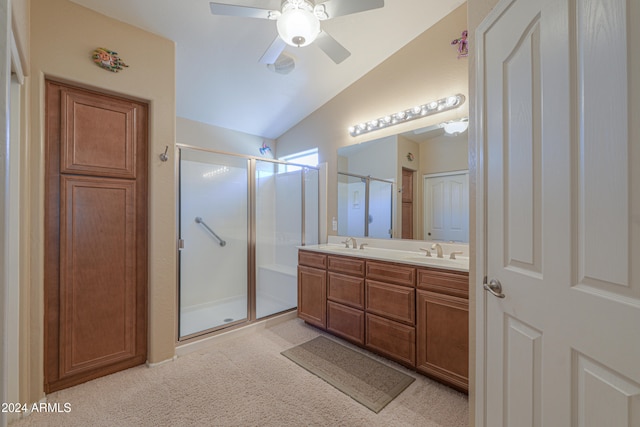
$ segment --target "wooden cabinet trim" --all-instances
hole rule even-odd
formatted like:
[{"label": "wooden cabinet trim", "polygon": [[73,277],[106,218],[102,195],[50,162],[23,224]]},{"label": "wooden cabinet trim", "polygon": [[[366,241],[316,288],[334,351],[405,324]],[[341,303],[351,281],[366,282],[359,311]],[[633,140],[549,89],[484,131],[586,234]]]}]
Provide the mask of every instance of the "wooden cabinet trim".
[{"label": "wooden cabinet trim", "polygon": [[332,301],[351,306],[363,310],[365,303],[365,287],[363,278],[355,277],[332,272],[328,272],[328,283],[327,298]]},{"label": "wooden cabinet trim", "polygon": [[365,342],[365,327],[364,312],[344,305],[328,301],[327,304],[327,330],[336,335],[363,346]]},{"label": "wooden cabinet trim", "polygon": [[372,279],[395,284],[414,287],[415,286],[416,268],[411,266],[384,262],[372,261],[366,261],[366,275],[367,279]]},{"label": "wooden cabinet trim", "polygon": [[[61,93],[61,161],[60,172],[86,175],[128,178],[136,178],[136,114],[138,107],[134,102],[128,103],[123,100],[71,88],[62,88]],[[98,117],[93,117],[87,121],[82,115],[100,114],[105,115],[102,120]],[[113,129],[114,123],[119,124],[118,129]],[[120,116],[118,121],[112,116]]]},{"label": "wooden cabinet trim", "polygon": [[298,264],[310,267],[325,269],[327,265],[327,256],[323,254],[315,252],[300,250],[298,252]]},{"label": "wooden cabinet trim", "polygon": [[468,299],[469,291],[469,276],[467,272],[456,272],[448,270],[428,269],[422,268],[417,270],[417,288],[456,296]]},{"label": "wooden cabinet trim", "polygon": [[389,358],[411,367],[415,369],[416,353],[415,328],[377,316],[372,314],[366,313],[365,318],[365,336],[366,334],[365,346]]},{"label": "wooden cabinet trim", "polygon": [[420,372],[438,379],[462,391],[468,391],[468,366],[469,360],[468,335],[468,299],[426,291],[417,290],[417,354],[416,369]]},{"label": "wooden cabinet trim", "polygon": [[404,286],[390,284],[366,279],[366,311],[373,313],[413,326],[415,323],[415,289]]},{"label": "wooden cabinet trim", "polygon": [[336,256],[328,255],[328,270],[330,271],[343,273],[360,277],[364,277],[365,273],[365,260],[363,259],[353,258],[340,256]]},{"label": "wooden cabinet trim", "polygon": [[325,270],[303,266],[298,266],[298,317],[315,326],[326,329],[326,274]]}]

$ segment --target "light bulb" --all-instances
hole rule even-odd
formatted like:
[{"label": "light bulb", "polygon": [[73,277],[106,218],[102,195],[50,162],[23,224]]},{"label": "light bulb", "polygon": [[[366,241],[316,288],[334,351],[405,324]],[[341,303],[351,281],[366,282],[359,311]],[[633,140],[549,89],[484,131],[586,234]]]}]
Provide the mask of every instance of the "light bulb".
[{"label": "light bulb", "polygon": [[320,23],[317,17],[310,11],[305,8],[290,8],[283,11],[282,15],[277,19],[277,29],[280,37],[288,44],[292,46],[299,47],[307,46],[316,39],[320,31]]}]

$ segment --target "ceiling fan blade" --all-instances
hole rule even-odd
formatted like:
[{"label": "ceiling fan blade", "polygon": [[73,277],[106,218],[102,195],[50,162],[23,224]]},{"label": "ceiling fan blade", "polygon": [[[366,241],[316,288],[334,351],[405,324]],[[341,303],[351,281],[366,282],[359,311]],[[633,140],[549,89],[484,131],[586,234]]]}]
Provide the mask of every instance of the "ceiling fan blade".
[{"label": "ceiling fan blade", "polygon": [[329,19],[334,17],[346,15],[365,11],[384,7],[384,0],[328,0],[322,3],[320,3],[315,7],[323,9]]},{"label": "ceiling fan blade", "polygon": [[352,54],[331,36],[327,33],[325,31],[321,31],[318,36],[315,42],[336,64],[340,64],[342,62]]},{"label": "ceiling fan blade", "polygon": [[236,5],[211,2],[210,3],[211,14],[218,15],[233,16],[254,18],[271,19],[272,10]]},{"label": "ceiling fan blade", "polygon": [[259,63],[266,64],[274,64],[286,46],[286,44],[284,40],[277,35],[272,43],[262,56],[259,61]]}]

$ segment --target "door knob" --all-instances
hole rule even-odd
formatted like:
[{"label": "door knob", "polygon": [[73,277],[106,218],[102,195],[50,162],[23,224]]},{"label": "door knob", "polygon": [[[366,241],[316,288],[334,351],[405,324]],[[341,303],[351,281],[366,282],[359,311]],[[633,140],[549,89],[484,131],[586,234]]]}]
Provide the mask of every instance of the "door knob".
[{"label": "door knob", "polygon": [[499,298],[505,298],[505,296],[502,292],[502,286],[499,280],[495,279],[491,279],[491,280],[487,285],[487,277],[485,276],[484,278],[483,287],[486,291],[490,292],[493,295]]}]

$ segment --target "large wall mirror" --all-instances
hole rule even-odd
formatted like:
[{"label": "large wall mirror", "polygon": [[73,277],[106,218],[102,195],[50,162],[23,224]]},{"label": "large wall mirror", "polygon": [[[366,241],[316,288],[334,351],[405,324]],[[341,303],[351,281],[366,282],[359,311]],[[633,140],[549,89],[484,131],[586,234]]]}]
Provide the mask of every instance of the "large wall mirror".
[{"label": "large wall mirror", "polygon": [[439,124],[340,148],[338,152],[337,202],[338,212],[338,235],[342,236],[468,242],[468,135],[467,131],[454,135],[446,134]]}]

